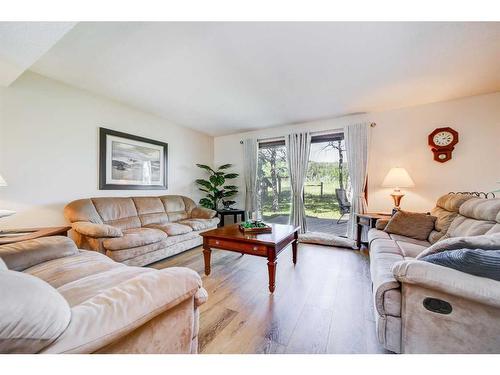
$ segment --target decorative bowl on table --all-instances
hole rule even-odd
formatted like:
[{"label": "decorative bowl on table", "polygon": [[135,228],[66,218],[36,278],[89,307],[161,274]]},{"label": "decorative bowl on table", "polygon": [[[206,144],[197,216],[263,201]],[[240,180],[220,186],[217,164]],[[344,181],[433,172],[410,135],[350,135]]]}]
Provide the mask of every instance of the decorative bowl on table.
[{"label": "decorative bowl on table", "polygon": [[246,233],[268,233],[272,232],[272,227],[259,220],[248,220],[239,224],[239,229],[242,231]]}]

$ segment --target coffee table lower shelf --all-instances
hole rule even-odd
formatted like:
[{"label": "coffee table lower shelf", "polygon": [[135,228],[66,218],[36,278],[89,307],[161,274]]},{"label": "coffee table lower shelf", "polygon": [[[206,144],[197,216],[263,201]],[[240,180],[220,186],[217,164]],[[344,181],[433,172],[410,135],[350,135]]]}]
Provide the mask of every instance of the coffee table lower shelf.
[{"label": "coffee table lower shelf", "polygon": [[292,246],[292,260],[295,265],[297,262],[297,251],[298,227],[287,225],[272,224],[272,233],[254,234],[246,234],[240,231],[237,224],[219,228],[202,233],[203,239],[203,251],[205,266],[205,274],[208,276],[211,272],[211,252],[213,248],[262,257],[267,258],[268,273],[269,279],[269,290],[272,294],[276,288],[275,281],[277,261],[277,256],[286,248],[290,245]]}]

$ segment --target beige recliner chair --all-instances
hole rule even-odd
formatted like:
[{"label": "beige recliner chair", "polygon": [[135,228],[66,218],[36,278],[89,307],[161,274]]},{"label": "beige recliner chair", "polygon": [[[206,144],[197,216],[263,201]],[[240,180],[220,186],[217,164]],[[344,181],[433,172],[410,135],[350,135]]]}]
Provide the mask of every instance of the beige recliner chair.
[{"label": "beige recliner chair", "polygon": [[160,270],[127,266],[116,262],[98,252],[79,250],[71,240],[65,237],[51,237],[0,246],[0,353],[197,353],[198,346],[199,306],[206,301],[207,296],[198,274],[187,268],[168,268]]}]

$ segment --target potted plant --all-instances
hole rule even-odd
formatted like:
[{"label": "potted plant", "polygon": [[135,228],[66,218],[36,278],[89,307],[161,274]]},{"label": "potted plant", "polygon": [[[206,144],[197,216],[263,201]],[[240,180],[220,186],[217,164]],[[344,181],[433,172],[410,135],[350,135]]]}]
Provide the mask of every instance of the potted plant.
[{"label": "potted plant", "polygon": [[206,208],[217,210],[220,201],[235,195],[238,193],[238,187],[234,185],[226,185],[226,181],[237,178],[240,175],[236,173],[226,173],[226,170],[232,167],[232,164],[226,164],[222,165],[215,170],[206,165],[200,164],[196,164],[199,168],[203,169],[209,173],[209,179],[197,179],[196,182],[199,186],[199,189],[207,194],[207,196],[199,200],[200,205]]}]

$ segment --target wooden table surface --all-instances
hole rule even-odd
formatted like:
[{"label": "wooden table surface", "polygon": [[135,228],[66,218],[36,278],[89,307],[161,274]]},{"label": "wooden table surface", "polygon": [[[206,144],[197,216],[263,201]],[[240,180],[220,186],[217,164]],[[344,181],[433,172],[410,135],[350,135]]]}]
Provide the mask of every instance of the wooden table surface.
[{"label": "wooden table surface", "polygon": [[56,235],[67,236],[67,232],[71,229],[71,226],[61,226],[57,227],[51,227],[29,228],[20,228],[12,229],[0,230],[0,245],[2,245],[14,243],[43,237],[56,236]]}]

